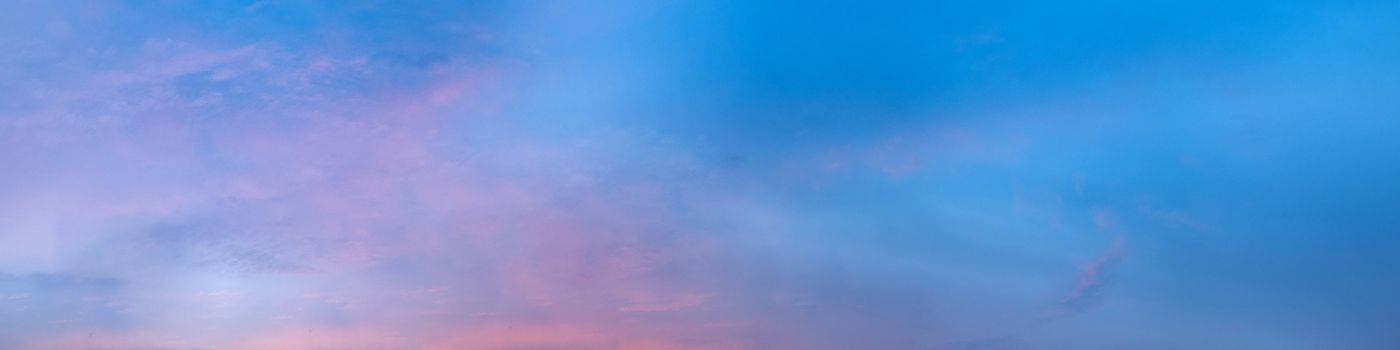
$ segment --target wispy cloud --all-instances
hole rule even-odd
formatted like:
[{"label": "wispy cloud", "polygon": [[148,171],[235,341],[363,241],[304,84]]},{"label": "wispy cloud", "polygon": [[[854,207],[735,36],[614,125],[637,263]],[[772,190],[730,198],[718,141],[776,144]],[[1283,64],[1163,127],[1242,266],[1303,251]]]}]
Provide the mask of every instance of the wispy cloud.
[{"label": "wispy cloud", "polygon": [[993,4],[836,4],[592,2],[337,3],[241,2],[227,3],[0,3],[0,322],[0,348],[33,349],[664,349],[1365,348],[1388,341],[1386,298],[1400,287],[1386,278],[1390,197],[1397,171],[1384,160],[1397,124],[1379,117],[1392,114],[1394,48],[1388,7],[1365,4],[1183,4],[1149,8],[1131,4],[1002,6]]}]

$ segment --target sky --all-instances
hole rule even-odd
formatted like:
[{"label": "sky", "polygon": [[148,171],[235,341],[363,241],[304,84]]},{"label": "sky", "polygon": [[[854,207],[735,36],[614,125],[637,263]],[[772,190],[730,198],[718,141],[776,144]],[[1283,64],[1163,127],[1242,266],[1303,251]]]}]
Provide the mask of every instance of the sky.
[{"label": "sky", "polygon": [[0,349],[186,350],[190,349],[797,350],[1396,349],[1400,340],[1400,63],[1400,4],[1392,1],[740,1],[638,0],[402,1],[14,1],[0,2]]}]

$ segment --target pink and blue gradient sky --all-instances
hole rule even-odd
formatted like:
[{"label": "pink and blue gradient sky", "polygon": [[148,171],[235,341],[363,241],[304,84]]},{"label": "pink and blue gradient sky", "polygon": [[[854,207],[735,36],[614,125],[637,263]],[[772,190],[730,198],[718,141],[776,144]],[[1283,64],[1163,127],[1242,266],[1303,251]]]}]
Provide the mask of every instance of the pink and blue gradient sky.
[{"label": "pink and blue gradient sky", "polygon": [[987,3],[945,2],[532,0],[443,2],[161,1],[11,1],[0,4],[0,349],[483,349],[487,350],[912,349],[1390,349],[1400,345],[1400,273],[1399,103],[1400,7],[1382,2],[1250,1]]}]

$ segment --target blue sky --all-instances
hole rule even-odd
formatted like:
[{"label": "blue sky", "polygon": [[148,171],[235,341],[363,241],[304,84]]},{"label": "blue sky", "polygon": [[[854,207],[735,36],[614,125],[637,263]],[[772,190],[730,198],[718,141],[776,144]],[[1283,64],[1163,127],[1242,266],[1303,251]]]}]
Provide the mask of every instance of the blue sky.
[{"label": "blue sky", "polygon": [[1400,132],[1400,5],[1385,2],[1221,1],[1078,2],[728,1],[539,1],[439,2],[111,2],[13,1],[0,9],[0,348],[35,349],[1387,349],[1400,345],[1399,256]]}]

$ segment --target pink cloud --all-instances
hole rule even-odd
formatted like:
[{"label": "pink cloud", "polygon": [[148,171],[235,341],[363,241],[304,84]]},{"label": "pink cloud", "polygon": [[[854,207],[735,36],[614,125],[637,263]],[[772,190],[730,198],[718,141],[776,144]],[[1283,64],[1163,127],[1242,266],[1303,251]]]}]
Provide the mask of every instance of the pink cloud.
[{"label": "pink cloud", "polygon": [[1121,261],[1126,253],[1125,236],[1113,216],[1107,211],[1103,209],[1097,209],[1092,212],[1093,222],[1097,228],[1110,234],[1111,242],[1106,250],[1084,265],[1070,293],[1061,301],[1061,305],[1073,306],[1085,302],[1098,289],[1104,284],[1103,277],[1107,269]]}]

